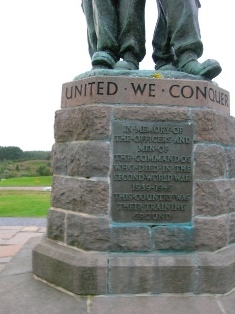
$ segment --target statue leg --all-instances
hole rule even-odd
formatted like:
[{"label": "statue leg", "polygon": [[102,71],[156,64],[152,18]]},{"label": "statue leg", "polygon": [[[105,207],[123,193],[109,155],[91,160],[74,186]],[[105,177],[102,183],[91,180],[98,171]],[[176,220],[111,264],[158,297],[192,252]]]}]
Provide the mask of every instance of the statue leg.
[{"label": "statue leg", "polygon": [[189,50],[193,50],[199,58],[202,55],[203,47],[201,40],[198,19],[198,0],[157,0],[159,15],[152,42],[154,50],[153,57],[154,62],[157,63],[162,60],[168,63],[174,62],[175,59],[185,51]]},{"label": "statue leg", "polygon": [[[176,62],[173,63],[179,70],[191,74],[204,76],[211,79],[218,75],[222,71],[218,61],[210,59],[201,64],[196,60],[203,54],[203,45],[201,39],[198,17],[198,9],[201,3],[197,0],[158,0],[163,13],[165,17],[168,40],[170,41],[170,45],[173,49],[176,57]],[[158,61],[156,57],[155,62],[157,67]],[[156,36],[155,41],[159,40]]]},{"label": "statue leg", "polygon": [[92,0],[82,0],[82,8],[86,18],[87,24],[87,34],[88,48],[91,59],[93,55],[97,50],[97,37],[94,24],[93,15],[93,9]]},{"label": "statue leg", "polygon": [[176,4],[178,8],[177,12],[182,14],[178,15],[180,16],[175,15],[175,12],[171,11],[170,21],[173,21],[172,26],[172,42],[175,52],[176,56],[178,60],[176,64],[179,70],[190,74],[204,76],[209,79],[212,79],[218,75],[222,70],[220,64],[215,60],[209,59],[202,63],[199,63],[197,59],[202,56],[203,50],[203,43],[202,45],[200,30],[198,16],[198,10],[200,6],[200,2],[197,0],[186,0],[188,1],[177,0]]},{"label": "statue leg", "polygon": [[89,45],[91,53],[93,53],[92,58],[92,64],[93,68],[113,68],[117,60],[119,59],[118,54],[119,50],[118,39],[118,20],[117,1],[113,0],[83,0],[83,5],[87,20],[88,30]]},{"label": "statue leg", "polygon": [[154,32],[152,43],[153,48],[153,52],[152,56],[155,64],[155,69],[168,70],[177,70],[173,65],[175,58],[174,52],[171,45],[171,40],[168,22],[168,4],[163,0],[157,0],[158,14],[158,18],[156,26]]},{"label": "statue leg", "polygon": [[201,39],[198,17],[198,0],[161,0],[167,7],[167,15],[169,27],[169,31],[171,34],[171,44],[173,47],[177,58],[181,55],[186,51],[191,50],[195,53],[198,59],[202,55],[203,51],[203,45]]},{"label": "statue leg", "polygon": [[119,0],[119,33],[118,37],[119,47],[119,55],[123,60],[116,63],[115,68],[120,69],[134,70],[139,68],[139,64],[143,59],[146,53],[145,44],[145,0]]}]

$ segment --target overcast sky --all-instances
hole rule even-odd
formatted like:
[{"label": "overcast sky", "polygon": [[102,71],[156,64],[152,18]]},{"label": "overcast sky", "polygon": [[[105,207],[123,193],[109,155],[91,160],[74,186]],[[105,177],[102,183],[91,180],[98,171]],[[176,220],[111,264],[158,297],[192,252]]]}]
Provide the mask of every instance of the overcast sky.
[{"label": "overcast sky", "polygon": [[[61,87],[63,83],[72,81],[74,77],[91,69],[87,48],[86,31],[86,24],[81,7],[81,0],[0,0],[0,23],[1,35],[0,68],[1,101],[0,110],[0,146],[17,146],[24,150],[50,150],[54,142],[53,128],[55,111],[60,108]],[[229,91],[231,98],[231,115],[235,117],[235,94],[234,77],[235,67],[233,58],[234,30],[235,26],[233,0],[224,0],[222,5],[220,0],[201,0],[202,7],[199,12],[201,33],[204,46],[204,52],[200,61],[210,58],[217,59],[221,64],[223,71],[214,81],[218,83],[220,87]],[[147,0],[146,11],[146,18],[147,54],[140,66],[141,69],[155,69],[151,56],[152,51],[151,42],[153,32],[157,18],[156,0]]]}]

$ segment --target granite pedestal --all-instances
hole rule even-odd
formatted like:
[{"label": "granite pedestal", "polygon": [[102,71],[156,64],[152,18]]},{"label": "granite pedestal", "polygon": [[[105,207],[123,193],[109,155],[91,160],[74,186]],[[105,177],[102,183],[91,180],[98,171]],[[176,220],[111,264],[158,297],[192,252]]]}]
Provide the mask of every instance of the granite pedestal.
[{"label": "granite pedestal", "polygon": [[47,236],[33,249],[33,271],[36,276],[68,291],[83,295],[155,293],[226,293],[235,287],[235,158],[235,119],[230,116],[230,102],[229,93],[215,84],[189,75],[171,78],[168,72],[141,71],[122,73],[113,70],[101,74],[97,71],[78,77],[74,81],[63,84],[61,108],[55,114],[55,144],[53,148],[53,183],[51,205],[49,212]]}]

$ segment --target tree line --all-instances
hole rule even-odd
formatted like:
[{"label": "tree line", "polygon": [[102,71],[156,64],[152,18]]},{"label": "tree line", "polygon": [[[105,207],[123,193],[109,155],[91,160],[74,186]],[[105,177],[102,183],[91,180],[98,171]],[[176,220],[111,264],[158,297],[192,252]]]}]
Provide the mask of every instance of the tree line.
[{"label": "tree line", "polygon": [[18,147],[14,146],[0,146],[0,161],[15,161],[34,160],[50,160],[51,156],[51,152],[49,151],[24,151]]}]

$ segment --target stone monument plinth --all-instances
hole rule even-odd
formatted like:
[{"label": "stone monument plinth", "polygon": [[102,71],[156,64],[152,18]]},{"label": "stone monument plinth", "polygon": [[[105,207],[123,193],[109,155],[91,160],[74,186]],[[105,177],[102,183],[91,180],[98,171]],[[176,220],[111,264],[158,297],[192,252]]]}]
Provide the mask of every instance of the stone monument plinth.
[{"label": "stone monument plinth", "polygon": [[153,71],[147,71],[143,77],[140,70],[128,76],[112,71],[110,75],[91,75],[84,76],[63,85],[61,108],[55,114],[55,144],[53,148],[53,183],[51,205],[48,216],[47,236],[33,250],[33,271],[36,276],[56,286],[77,294],[158,293],[226,293],[235,287],[235,121],[230,115],[230,102],[229,93],[212,82],[198,79],[189,75],[183,78],[169,78]]}]

